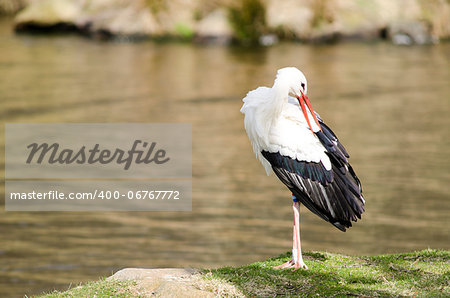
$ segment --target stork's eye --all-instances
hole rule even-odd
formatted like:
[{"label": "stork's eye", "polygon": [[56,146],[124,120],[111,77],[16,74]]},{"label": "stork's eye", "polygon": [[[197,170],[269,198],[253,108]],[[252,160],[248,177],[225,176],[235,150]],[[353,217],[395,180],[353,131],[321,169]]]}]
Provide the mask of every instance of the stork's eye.
[{"label": "stork's eye", "polygon": [[304,91],[305,89],[305,83],[301,83],[301,86]]}]

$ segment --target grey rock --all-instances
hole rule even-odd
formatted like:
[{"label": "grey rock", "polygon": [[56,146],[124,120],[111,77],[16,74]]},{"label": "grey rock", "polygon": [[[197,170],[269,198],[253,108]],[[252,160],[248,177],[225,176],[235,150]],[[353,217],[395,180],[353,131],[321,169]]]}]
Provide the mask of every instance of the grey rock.
[{"label": "grey rock", "polygon": [[277,44],[279,41],[278,37],[274,34],[268,34],[261,36],[259,39],[259,43],[264,46],[271,46]]},{"label": "grey rock", "polygon": [[159,268],[155,269],[139,268],[124,268],[106,279],[112,280],[111,279],[123,281],[135,281],[140,294],[146,297],[215,297],[213,293],[195,288],[191,283],[191,279],[198,271],[198,270],[186,268]]},{"label": "grey rock", "polygon": [[436,42],[435,38],[432,35],[430,26],[422,22],[411,21],[409,22],[400,22],[392,24],[389,29],[389,34],[393,43],[399,45],[408,45],[417,44],[422,45],[427,44],[431,44]]},{"label": "grey rock", "polygon": [[213,11],[207,15],[198,22],[196,26],[196,41],[198,42],[212,44],[218,44],[225,45],[230,43],[233,37],[232,29],[228,21],[226,11],[220,8]]},{"label": "grey rock", "polygon": [[161,279],[169,281],[189,277],[198,272],[198,271],[194,269],[184,268],[157,268],[153,269],[149,268],[126,268],[118,271],[107,279],[114,279],[123,281],[132,280],[155,279]]}]

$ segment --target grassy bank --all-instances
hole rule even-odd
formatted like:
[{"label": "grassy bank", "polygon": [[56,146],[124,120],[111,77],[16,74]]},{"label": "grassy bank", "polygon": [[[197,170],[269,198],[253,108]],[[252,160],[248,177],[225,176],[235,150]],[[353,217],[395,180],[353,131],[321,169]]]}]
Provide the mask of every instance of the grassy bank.
[{"label": "grassy bank", "polygon": [[[310,252],[304,253],[305,263],[309,266],[309,270],[273,270],[272,266],[278,265],[290,259],[290,253],[264,261],[238,267],[227,267],[211,270],[204,270],[193,285],[226,296],[281,296],[367,296],[371,297],[380,296],[426,296],[435,297],[450,296],[450,251],[434,250],[424,250],[416,252],[365,257],[357,257],[321,252]],[[140,282],[119,282],[104,279],[100,281],[92,282],[69,290],[65,292],[54,292],[40,297],[65,297],[106,296],[133,297],[141,295]],[[233,284],[238,290],[227,293],[223,284]],[[199,283],[198,279],[204,281]]]}]

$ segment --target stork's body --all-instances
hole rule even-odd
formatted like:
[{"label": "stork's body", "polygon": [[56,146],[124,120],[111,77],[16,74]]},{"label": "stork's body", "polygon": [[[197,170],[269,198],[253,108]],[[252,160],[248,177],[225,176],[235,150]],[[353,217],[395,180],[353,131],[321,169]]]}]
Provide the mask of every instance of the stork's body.
[{"label": "stork's body", "polygon": [[302,259],[300,242],[299,209],[301,203],[314,213],[329,222],[342,231],[351,226],[351,221],[356,221],[364,211],[364,203],[360,182],[348,161],[348,154],[335,135],[313,110],[307,96],[307,82],[305,76],[297,68],[290,67],[279,70],[272,88],[261,87],[249,92],[243,100],[244,104],[240,111],[245,114],[245,128],[257,156],[265,168],[268,175],[273,171],[277,176],[292,192],[294,215],[293,240],[293,249],[292,260],[278,267],[283,268],[289,267],[300,268],[307,268]]}]

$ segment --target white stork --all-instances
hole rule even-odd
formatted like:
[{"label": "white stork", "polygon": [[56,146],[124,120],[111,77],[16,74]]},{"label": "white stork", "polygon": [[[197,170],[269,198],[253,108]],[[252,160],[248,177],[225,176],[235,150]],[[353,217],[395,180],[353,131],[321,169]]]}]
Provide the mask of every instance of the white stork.
[{"label": "white stork", "polygon": [[348,154],[333,132],[322,120],[318,114],[314,112],[307,96],[307,82],[303,73],[295,67],[288,67],[278,70],[277,75],[272,88],[261,87],[249,92],[243,100],[244,103],[240,111],[245,115],[244,121],[246,130],[254,151],[264,167],[268,175],[273,171],[282,182],[289,188],[292,193],[294,215],[292,260],[273,268],[278,269],[282,268],[307,269],[301,253],[299,217],[299,208],[301,203],[318,216],[332,224],[340,230],[345,232],[346,228],[352,227],[351,221],[356,221],[364,211],[364,201],[360,182],[348,161]]}]

